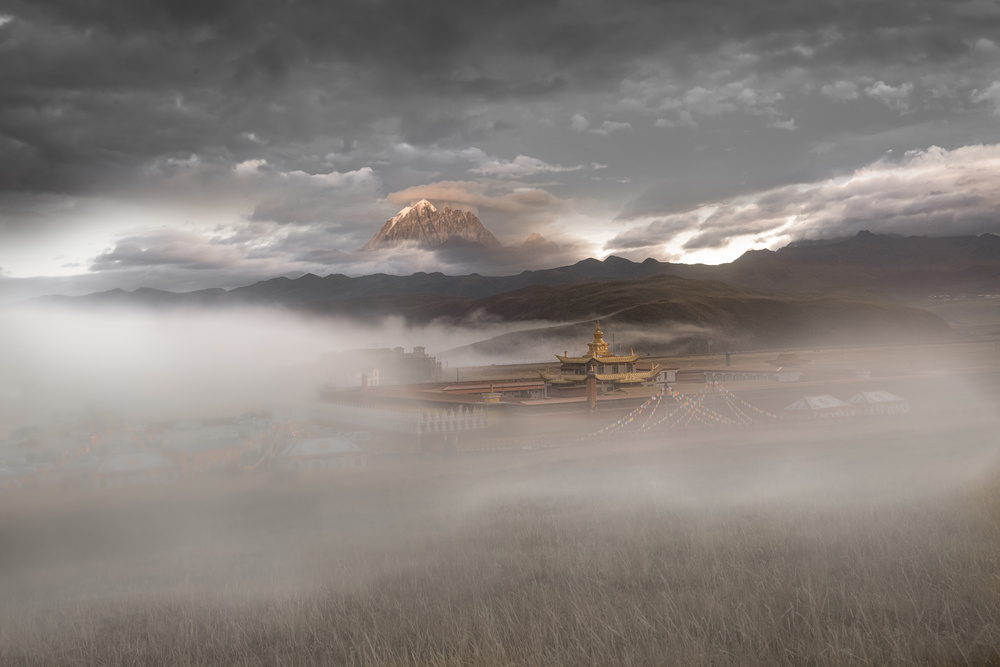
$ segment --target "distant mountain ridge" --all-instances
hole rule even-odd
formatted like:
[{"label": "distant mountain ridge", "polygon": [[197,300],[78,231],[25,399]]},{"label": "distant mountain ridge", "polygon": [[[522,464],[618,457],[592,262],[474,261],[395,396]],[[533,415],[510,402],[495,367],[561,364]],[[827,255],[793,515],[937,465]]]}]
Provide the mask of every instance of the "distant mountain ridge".
[{"label": "distant mountain ridge", "polygon": [[501,243],[495,237],[479,220],[474,214],[468,211],[454,210],[448,207],[438,210],[425,198],[410,206],[405,207],[395,216],[387,221],[371,240],[361,248],[365,251],[396,247],[410,243],[422,248],[432,249],[444,246],[457,240],[486,247],[500,247]]},{"label": "distant mountain ridge", "polygon": [[[786,247],[776,251],[751,251],[729,264],[715,266],[674,264],[648,259],[640,263],[612,256],[603,260],[587,259],[568,266],[504,276],[449,276],[442,273],[417,273],[407,276],[379,274],[355,277],[338,274],[274,278],[231,290],[209,289],[181,294],[146,288],[130,292],[116,290],[79,297],[45,297],[41,301],[86,305],[139,305],[149,307],[220,307],[246,305],[280,306],[319,316],[333,316],[376,322],[390,315],[418,325],[436,321],[468,324],[493,321],[524,322],[524,331],[510,334],[496,345],[524,345],[561,336],[595,317],[639,332],[649,348],[675,353],[702,350],[708,338],[735,349],[773,345],[878,343],[893,341],[928,341],[948,339],[955,333],[940,317],[924,310],[929,295],[947,293],[1000,294],[1000,237],[992,235],[930,239],[861,233],[848,239]],[[920,302],[919,309],[895,302],[893,298]]]},{"label": "distant mountain ridge", "polygon": [[252,304],[298,306],[362,298],[426,295],[480,299],[538,285],[566,285],[634,280],[666,275],[696,280],[717,280],[732,286],[783,291],[868,289],[899,298],[920,298],[943,293],[1000,294],[1000,237],[993,235],[933,238],[919,237],[895,237],[862,232],[851,238],[827,243],[789,246],[776,251],[749,251],[732,263],[714,266],[665,263],[650,258],[640,263],[613,256],[603,260],[585,259],[569,266],[524,272],[508,276],[484,276],[476,273],[462,276],[420,272],[406,276],[376,274],[354,277],[336,273],[321,277],[310,273],[296,279],[280,277],[229,290],[217,288],[181,293],[145,288],[129,292],[120,289],[77,297],[48,296],[37,300],[87,304],[98,303],[176,306]]},{"label": "distant mountain ridge", "polygon": [[1000,265],[1000,236],[992,235],[944,237],[898,236],[861,231],[852,237],[827,241],[791,244],[776,251],[751,251],[738,258],[735,262],[757,261],[770,254],[800,264],[838,264],[907,267],[920,266],[958,269],[984,265]]}]

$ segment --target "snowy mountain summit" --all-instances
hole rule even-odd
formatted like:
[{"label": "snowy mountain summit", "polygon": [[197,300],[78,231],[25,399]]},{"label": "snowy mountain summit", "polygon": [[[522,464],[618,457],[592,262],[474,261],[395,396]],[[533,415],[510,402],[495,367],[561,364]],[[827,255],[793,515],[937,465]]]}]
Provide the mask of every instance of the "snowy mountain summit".
[{"label": "snowy mountain summit", "polygon": [[396,247],[408,244],[423,248],[435,248],[443,246],[452,241],[458,241],[490,247],[501,247],[500,242],[487,230],[473,213],[445,207],[440,211],[425,199],[402,209],[397,215],[385,222],[380,230],[361,250],[369,250]]}]

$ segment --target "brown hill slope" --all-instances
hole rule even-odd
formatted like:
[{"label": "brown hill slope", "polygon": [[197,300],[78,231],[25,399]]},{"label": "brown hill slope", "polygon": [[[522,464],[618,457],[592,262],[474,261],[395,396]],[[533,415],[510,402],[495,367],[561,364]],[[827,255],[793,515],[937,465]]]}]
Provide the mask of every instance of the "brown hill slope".
[{"label": "brown hill slope", "polygon": [[755,347],[814,344],[877,343],[943,339],[953,332],[939,317],[925,311],[896,304],[880,296],[865,292],[813,293],[780,293],[733,287],[720,282],[687,280],[671,276],[657,276],[649,279],[588,285],[532,287],[482,300],[476,305],[482,313],[507,321],[527,320],[574,321],[601,318],[611,323],[642,327],[689,325],[699,327],[732,346]]},{"label": "brown hill slope", "polygon": [[[598,318],[611,324],[646,330],[685,329],[688,336],[712,338],[729,347],[752,348],[799,345],[878,343],[944,340],[954,333],[942,319],[924,310],[903,306],[868,292],[810,293],[781,293],[733,287],[720,282],[688,280],[672,276],[656,276],[648,279],[559,286],[534,286],[482,299],[440,296],[368,298],[310,305],[306,310],[319,314],[334,314],[370,318],[399,314],[412,323],[426,323],[434,320],[465,324],[491,321],[569,323],[589,322]],[[550,337],[550,326],[529,326],[532,336]]]}]

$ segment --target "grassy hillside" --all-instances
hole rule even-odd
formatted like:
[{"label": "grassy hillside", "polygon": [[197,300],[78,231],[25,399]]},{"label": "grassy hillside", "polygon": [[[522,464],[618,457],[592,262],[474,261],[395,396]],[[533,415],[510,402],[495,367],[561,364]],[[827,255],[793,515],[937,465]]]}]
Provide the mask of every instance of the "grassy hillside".
[{"label": "grassy hillside", "polygon": [[78,495],[38,490],[0,508],[0,665],[469,665],[996,665],[1000,659],[1000,618],[996,576],[1000,568],[1000,490],[996,468],[982,465],[995,446],[995,423],[973,424],[965,416],[958,422],[772,432],[727,431],[714,438],[672,439],[652,449],[619,438],[590,448],[376,462],[368,468],[282,482],[263,475],[193,479],[176,488],[134,488]]},{"label": "grassy hillside", "polygon": [[687,323],[720,330],[723,334],[733,336],[746,335],[752,338],[783,339],[852,336],[889,339],[912,332],[918,335],[947,336],[948,328],[941,319],[922,310],[903,306],[870,292],[798,293],[781,293],[733,287],[720,282],[687,280],[673,276],[657,276],[649,279],[566,286],[536,286],[478,301],[467,308],[508,321],[528,320],[571,321],[600,317],[611,322],[634,325],[656,325],[666,323]]},{"label": "grassy hillside", "polygon": [[746,349],[758,347],[931,341],[949,338],[954,333],[941,318],[926,311],[898,304],[869,292],[783,293],[732,287],[721,282],[690,280],[664,275],[638,280],[559,286],[538,285],[482,299],[426,295],[375,298],[312,305],[310,312],[365,318],[398,315],[418,324],[440,319],[458,323],[476,321],[532,322],[526,331],[506,335],[487,342],[489,349],[521,348],[543,340],[555,345],[562,339],[579,341],[597,317],[614,327],[630,330],[630,339],[651,353],[698,351],[708,337],[727,347]]}]

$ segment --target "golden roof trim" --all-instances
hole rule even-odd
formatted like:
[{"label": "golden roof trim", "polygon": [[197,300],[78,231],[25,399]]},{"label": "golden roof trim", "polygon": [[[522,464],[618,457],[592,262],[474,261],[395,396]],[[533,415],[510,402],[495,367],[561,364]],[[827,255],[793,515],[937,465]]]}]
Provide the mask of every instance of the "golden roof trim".
[{"label": "golden roof trim", "polygon": [[555,355],[562,363],[577,364],[583,364],[587,363],[591,360],[595,360],[599,363],[605,364],[622,363],[632,363],[639,359],[641,355],[617,356],[591,356],[589,355],[578,357]]},{"label": "golden roof trim", "polygon": [[[607,374],[595,373],[595,378],[600,381],[635,382],[639,382],[652,379],[660,372],[661,368],[658,364],[652,370],[648,371]],[[545,371],[535,371],[539,376],[547,382],[555,384],[568,384],[585,382],[588,376],[580,374],[570,374],[552,373]]]},{"label": "golden roof trim", "polygon": [[603,381],[613,381],[636,382],[648,380],[654,378],[659,372],[659,367],[655,367],[652,371],[605,374],[596,374],[597,379]]},{"label": "golden roof trim", "polygon": [[586,381],[587,377],[586,375],[567,375],[556,373],[550,373],[546,371],[536,371],[541,378],[547,382],[557,384],[568,384]]}]

